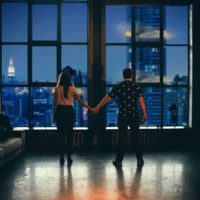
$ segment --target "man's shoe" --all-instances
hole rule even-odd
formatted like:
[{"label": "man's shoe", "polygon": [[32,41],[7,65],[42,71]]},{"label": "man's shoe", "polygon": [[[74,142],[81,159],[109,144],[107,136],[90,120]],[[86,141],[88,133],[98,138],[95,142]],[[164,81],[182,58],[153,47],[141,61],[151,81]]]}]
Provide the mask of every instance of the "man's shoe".
[{"label": "man's shoe", "polygon": [[73,161],[71,158],[67,160],[68,167],[70,167],[72,165]]},{"label": "man's shoe", "polygon": [[64,157],[60,157],[60,164],[63,165],[64,165],[65,161]]},{"label": "man's shoe", "polygon": [[114,161],[112,162],[114,166],[119,168],[122,167],[122,162],[117,162],[116,160],[112,160]]},{"label": "man's shoe", "polygon": [[144,160],[142,159],[138,159],[137,161],[137,165],[138,167],[142,167],[144,164]]}]

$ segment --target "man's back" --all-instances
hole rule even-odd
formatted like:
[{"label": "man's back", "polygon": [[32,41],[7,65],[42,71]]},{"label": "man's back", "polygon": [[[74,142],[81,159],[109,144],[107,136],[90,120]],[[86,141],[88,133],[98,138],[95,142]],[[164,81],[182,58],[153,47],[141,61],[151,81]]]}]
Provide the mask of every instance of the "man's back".
[{"label": "man's back", "polygon": [[109,94],[108,95],[112,98],[118,98],[119,110],[119,116],[124,117],[134,117],[137,113],[138,115],[137,102],[137,97],[143,96],[141,89],[133,82],[129,80],[125,81],[122,82],[113,87],[113,88]]}]

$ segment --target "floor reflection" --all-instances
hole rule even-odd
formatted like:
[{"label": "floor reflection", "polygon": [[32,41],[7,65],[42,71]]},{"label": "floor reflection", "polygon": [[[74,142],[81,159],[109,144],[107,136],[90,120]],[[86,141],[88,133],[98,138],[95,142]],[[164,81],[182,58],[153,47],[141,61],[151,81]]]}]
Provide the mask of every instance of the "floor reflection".
[{"label": "floor reflection", "polygon": [[[70,168],[65,164],[62,168],[59,164],[57,155],[45,155],[25,156],[19,163],[15,163],[2,173],[0,173],[0,199],[3,200],[57,200],[140,200],[184,200],[186,196],[191,200],[197,199],[198,190],[196,190],[200,177],[199,173],[200,167],[200,162],[186,154],[181,156],[178,154],[162,154],[158,153],[155,155],[149,154],[145,156],[145,164],[143,168],[137,168],[135,158],[130,154],[127,155],[124,161],[122,170],[115,168],[112,164],[113,154],[94,154],[74,155],[74,164]],[[194,183],[191,189],[186,186]],[[190,167],[193,171],[189,171]]]}]

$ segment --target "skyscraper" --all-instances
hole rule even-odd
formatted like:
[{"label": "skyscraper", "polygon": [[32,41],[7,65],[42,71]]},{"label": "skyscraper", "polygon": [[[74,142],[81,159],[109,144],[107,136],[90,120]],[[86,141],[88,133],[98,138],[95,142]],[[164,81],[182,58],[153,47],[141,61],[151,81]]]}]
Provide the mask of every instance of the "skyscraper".
[{"label": "skyscraper", "polygon": [[15,81],[15,69],[14,65],[13,60],[11,57],[9,61],[8,72],[8,83],[11,83]]},{"label": "skyscraper", "polygon": [[[129,46],[127,46],[127,62],[126,67],[132,67],[136,74],[136,83],[160,83],[160,51],[159,47],[154,46],[150,47],[145,45],[146,42],[159,42],[160,38],[160,7],[142,6],[134,6],[135,14],[133,17],[132,7],[128,7],[127,12],[127,16],[126,20],[128,24],[131,24],[131,20],[135,20],[135,35],[132,33],[128,34],[124,33],[124,36],[129,38],[128,39],[130,43],[132,41],[131,37],[135,37],[133,39],[135,48],[133,53]],[[148,87],[143,89],[145,98],[146,104],[151,106],[147,106],[148,120],[148,125],[152,125],[159,126],[161,123],[160,117],[161,111],[161,92],[160,88]],[[117,106],[116,103],[112,102],[107,110],[107,126],[116,126],[117,124],[115,119],[116,117]],[[141,42],[144,44],[140,46]],[[132,66],[132,61],[134,62]],[[134,58],[131,57],[134,56]]]}]

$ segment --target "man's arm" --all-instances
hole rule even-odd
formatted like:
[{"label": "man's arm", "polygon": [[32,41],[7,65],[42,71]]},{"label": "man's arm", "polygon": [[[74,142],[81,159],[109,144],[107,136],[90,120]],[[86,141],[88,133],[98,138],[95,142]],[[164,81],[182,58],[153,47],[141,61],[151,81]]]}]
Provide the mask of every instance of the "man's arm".
[{"label": "man's arm", "polygon": [[97,114],[102,107],[106,104],[107,104],[107,102],[112,98],[110,96],[106,95],[94,109],[93,111],[95,111],[93,112]]},{"label": "man's arm", "polygon": [[139,101],[143,114],[143,121],[146,121],[147,120],[147,116],[145,103],[144,99],[141,95],[141,97],[139,97]]}]

